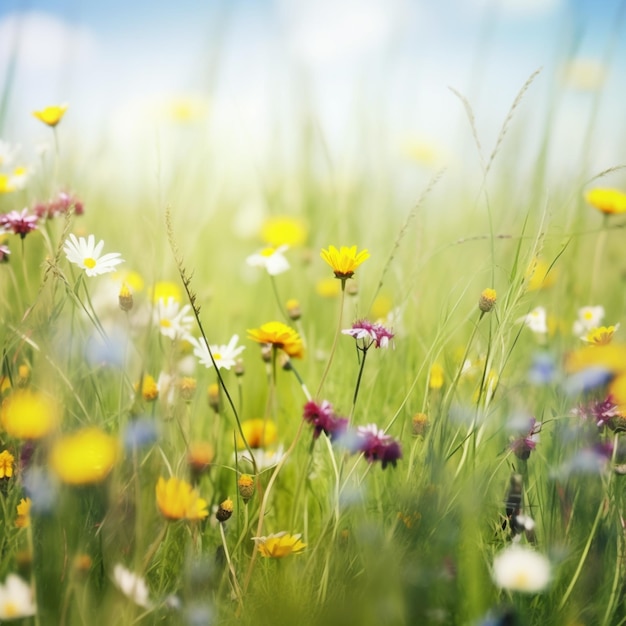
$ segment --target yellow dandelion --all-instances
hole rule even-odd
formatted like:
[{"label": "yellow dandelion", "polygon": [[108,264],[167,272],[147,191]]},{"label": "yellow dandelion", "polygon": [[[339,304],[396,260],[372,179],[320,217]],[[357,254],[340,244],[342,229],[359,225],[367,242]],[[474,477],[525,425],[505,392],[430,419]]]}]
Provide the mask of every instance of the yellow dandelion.
[{"label": "yellow dandelion", "polygon": [[554,268],[552,267],[543,259],[535,258],[529,265],[526,271],[525,276],[528,291],[535,291],[547,288],[553,285],[556,281],[558,275]]},{"label": "yellow dandelion", "polygon": [[350,247],[342,246],[338,249],[331,244],[328,249],[322,249],[320,256],[332,267],[335,277],[344,281],[352,277],[357,267],[370,257],[368,250],[363,250],[357,253],[357,246],[355,245]]},{"label": "yellow dandelion", "polygon": [[263,224],[261,230],[261,237],[265,242],[274,247],[285,245],[292,247],[301,245],[306,241],[307,235],[307,230],[303,221],[297,217],[285,216],[275,216],[267,219]]},{"label": "yellow dandelion", "polygon": [[[141,393],[144,400],[148,402],[155,401],[159,395],[159,391],[157,383],[154,378],[150,375],[144,375],[141,381]],[[139,391],[139,382],[134,385],[135,391]]]},{"label": "yellow dandelion", "polygon": [[16,527],[21,528],[26,528],[30,526],[30,513],[32,502],[30,498],[22,498],[16,508],[17,510],[17,517],[15,521]]},{"label": "yellow dandelion", "polygon": [[208,505],[205,499],[201,498],[198,493],[190,484],[185,481],[172,477],[166,480],[161,476],[157,482],[156,491],[156,498],[158,507],[162,515],[169,520],[178,520],[182,519],[195,520],[205,519],[208,515]]},{"label": "yellow dandelion", "polygon": [[444,370],[442,366],[438,363],[434,363],[430,368],[429,379],[429,388],[434,390],[442,388],[444,383]]},{"label": "yellow dandelion", "polygon": [[584,341],[590,344],[598,346],[610,344],[614,334],[619,327],[619,324],[608,326],[609,327],[603,326],[591,329],[584,337]]},{"label": "yellow dandelion", "polygon": [[[270,445],[276,441],[277,437],[277,428],[274,421],[260,418],[254,418],[241,422],[241,428],[250,448],[260,448]],[[240,434],[237,434],[237,446],[240,450],[246,446]]]},{"label": "yellow dandelion", "polygon": [[302,552],[307,545],[301,541],[301,534],[290,535],[284,531],[266,536],[253,538],[261,556],[268,558],[281,558]]},{"label": "yellow dandelion", "polygon": [[7,450],[3,450],[0,454],[0,479],[7,478],[7,479],[12,477],[14,472],[14,463],[15,459],[13,455]]},{"label": "yellow dandelion", "polygon": [[118,456],[118,448],[117,441],[112,437],[96,427],[87,427],[58,439],[53,446],[49,458],[50,466],[62,482],[72,485],[83,485],[99,483],[106,479],[113,467]]},{"label": "yellow dandelion", "polygon": [[55,127],[60,122],[68,108],[68,105],[65,104],[61,105],[55,105],[46,107],[39,111],[34,111],[33,115],[42,122],[51,127]]},{"label": "yellow dandelion", "polygon": [[8,435],[21,439],[39,439],[51,433],[59,423],[59,410],[53,399],[39,392],[35,392],[28,389],[20,389],[6,397],[0,409],[0,422]]},{"label": "yellow dandelion", "polygon": [[606,215],[614,214],[618,214],[626,212],[626,193],[616,189],[606,188],[594,188],[585,193],[585,201],[594,208]]},{"label": "yellow dandelion", "polygon": [[259,329],[247,329],[249,338],[261,344],[268,344],[283,350],[291,357],[302,357],[304,352],[303,342],[296,331],[282,322],[273,321],[262,325]]}]

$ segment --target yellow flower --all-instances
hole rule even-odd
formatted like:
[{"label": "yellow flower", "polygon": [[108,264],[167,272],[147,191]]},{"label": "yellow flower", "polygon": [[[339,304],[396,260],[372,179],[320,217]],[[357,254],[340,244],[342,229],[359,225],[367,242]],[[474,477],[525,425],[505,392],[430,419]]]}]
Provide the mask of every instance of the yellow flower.
[{"label": "yellow flower", "polygon": [[323,278],[317,281],[316,286],[316,292],[322,297],[326,298],[330,298],[335,297],[339,295],[341,291],[340,282],[339,284],[335,278],[328,277],[330,278]]},{"label": "yellow flower", "polygon": [[290,357],[302,357],[304,352],[302,341],[297,332],[282,322],[273,321],[262,325],[259,329],[248,329],[247,331],[250,339],[262,344],[270,344],[275,347],[284,350]]},{"label": "yellow flower", "polygon": [[10,193],[16,190],[8,174],[4,173],[0,173],[0,193]]},{"label": "yellow flower", "polygon": [[591,329],[584,337],[584,341],[590,344],[598,346],[610,344],[614,334],[619,327],[619,323],[608,327],[604,326]]},{"label": "yellow flower", "polygon": [[22,498],[17,506],[17,517],[15,521],[16,527],[21,528],[26,528],[30,526],[30,511],[32,503],[31,498]]},{"label": "yellow flower", "polygon": [[442,366],[438,363],[434,363],[430,368],[429,381],[429,388],[434,390],[435,389],[439,389],[443,386],[444,382],[444,371]]},{"label": "yellow flower", "polygon": [[153,301],[157,303],[160,298],[165,302],[167,302],[169,298],[173,298],[176,302],[181,303],[181,291],[178,285],[175,283],[167,281],[160,281],[155,284],[153,290]]},{"label": "yellow flower", "polygon": [[156,484],[156,498],[158,507],[163,516],[170,520],[178,520],[183,519],[194,520],[205,519],[208,515],[208,503],[202,498],[200,498],[198,492],[187,482],[174,477],[169,478],[167,481],[161,476]]},{"label": "yellow flower", "polygon": [[357,267],[370,257],[368,250],[362,250],[357,255],[357,245],[349,247],[343,246],[338,250],[335,246],[330,245],[328,250],[322,249],[320,255],[332,268],[336,278],[344,280],[352,277]]},{"label": "yellow flower", "polygon": [[[241,428],[250,448],[259,448],[270,445],[276,441],[277,437],[277,429],[276,424],[272,421],[259,418],[242,421]],[[245,447],[244,442],[240,434],[237,434],[237,447],[241,449]]]},{"label": "yellow flower", "polygon": [[0,409],[0,422],[8,434],[19,439],[39,439],[49,434],[57,425],[59,421],[59,410],[53,399],[41,393],[27,390],[18,390],[5,398]]},{"label": "yellow flower", "polygon": [[216,519],[221,523],[227,521],[232,515],[234,504],[233,502],[229,497],[220,504],[216,513]]},{"label": "yellow flower", "polygon": [[526,271],[525,276],[528,291],[534,291],[547,288],[551,286],[556,282],[557,274],[554,269],[545,261],[543,259],[535,258],[529,265]]},{"label": "yellow flower", "polygon": [[614,374],[620,374],[626,371],[626,346],[609,344],[610,345],[590,345],[577,350],[567,355],[565,361],[565,372],[572,374],[593,367],[603,368],[608,372]]},{"label": "yellow flower", "polygon": [[274,247],[278,247],[282,245],[287,245],[291,247],[301,245],[306,241],[307,233],[303,221],[295,217],[287,216],[275,216],[269,218],[263,223],[261,231],[261,237],[265,242]]},{"label": "yellow flower", "polygon": [[378,295],[375,299],[371,307],[371,317],[375,320],[384,320],[388,316],[392,309],[393,303],[390,297],[386,295]]},{"label": "yellow flower", "polygon": [[281,558],[293,554],[301,553],[307,545],[301,541],[301,534],[291,535],[284,531],[266,536],[253,538],[262,557],[271,558]]},{"label": "yellow flower", "polygon": [[486,288],[481,292],[478,305],[481,312],[484,313],[490,312],[493,308],[496,302],[497,298],[497,294],[495,290],[490,288]]},{"label": "yellow flower", "polygon": [[239,493],[245,504],[251,499],[254,494],[255,488],[253,475],[252,477],[250,474],[242,474],[239,478],[237,482],[238,488]]},{"label": "yellow flower", "polygon": [[127,312],[133,309],[134,302],[133,295],[127,284],[123,282],[118,295],[118,299],[119,305],[121,310]]},{"label": "yellow flower", "polygon": [[14,471],[14,456],[7,450],[3,450],[0,454],[0,479],[7,478],[12,478]]},{"label": "yellow flower", "polygon": [[626,212],[626,194],[620,190],[607,188],[597,188],[587,191],[584,198],[590,205],[606,215],[613,214],[618,214]]},{"label": "yellow flower", "polygon": [[65,105],[59,105],[49,106],[39,111],[33,112],[33,115],[42,122],[51,127],[55,127],[60,122],[69,106],[64,104]]},{"label": "yellow flower", "polygon": [[65,436],[57,440],[52,448],[49,461],[52,469],[62,482],[72,485],[84,485],[102,482],[110,473],[118,456],[118,447],[115,439],[96,427],[88,427]]},{"label": "yellow flower", "polygon": [[[158,386],[154,378],[150,375],[145,374],[141,381],[141,393],[144,400],[148,402],[156,400],[158,398],[159,392]],[[139,383],[134,384],[135,391],[139,390]]]},{"label": "yellow flower", "polygon": [[187,461],[193,479],[198,480],[203,473],[209,470],[215,455],[214,449],[211,443],[203,441],[198,442],[194,442],[190,444],[187,456]]}]

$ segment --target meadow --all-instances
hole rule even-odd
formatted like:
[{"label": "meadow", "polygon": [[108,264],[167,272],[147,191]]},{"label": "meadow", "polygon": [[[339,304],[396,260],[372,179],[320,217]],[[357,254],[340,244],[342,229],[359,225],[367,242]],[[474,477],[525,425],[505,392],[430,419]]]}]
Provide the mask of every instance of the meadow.
[{"label": "meadow", "polygon": [[259,189],[261,210],[249,212],[238,192],[216,177],[217,148],[194,152],[181,135],[176,172],[133,172],[144,181],[130,198],[106,175],[106,151],[92,164],[77,159],[63,129],[73,107],[51,106],[35,113],[51,138],[37,165],[24,172],[10,143],[0,143],[0,280],[1,404],[0,413],[0,619],[30,624],[345,624],[614,625],[625,623],[626,350],[623,338],[625,261],[622,250],[626,180],[619,164],[597,173],[585,163],[566,177],[551,177],[545,161],[550,142],[543,142],[528,173],[514,170],[521,135],[510,137],[511,124],[533,82],[531,77],[505,117],[493,146],[483,147],[469,101],[459,98],[475,148],[466,179],[444,170],[418,170],[411,204],[394,191],[394,174],[373,160],[347,177],[335,176],[303,134],[299,156],[290,171],[265,170]]}]

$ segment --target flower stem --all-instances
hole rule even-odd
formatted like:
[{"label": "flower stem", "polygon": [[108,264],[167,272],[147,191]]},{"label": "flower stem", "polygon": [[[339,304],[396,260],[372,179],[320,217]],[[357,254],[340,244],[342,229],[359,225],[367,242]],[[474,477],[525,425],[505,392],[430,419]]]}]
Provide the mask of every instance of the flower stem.
[{"label": "flower stem", "polygon": [[354,393],[352,405],[350,413],[348,417],[349,422],[351,421],[353,416],[360,387],[361,380],[364,368],[364,366],[368,350],[369,345],[368,347],[357,347],[357,350],[361,350],[363,354],[362,357],[359,370]]},{"label": "flower stem", "polygon": [[237,580],[236,573],[232,564],[229,553],[225,536],[224,528],[224,524],[220,522],[219,526],[220,530],[220,534],[225,555],[232,578],[232,586],[235,593],[237,597],[240,607],[243,605],[243,601],[240,587]]},{"label": "flower stem", "polygon": [[339,335],[340,335],[342,323],[343,311],[345,299],[345,279],[342,280],[341,290],[340,307],[338,323],[335,334],[330,354],[324,371],[319,384],[315,397],[319,397],[324,383],[329,371],[335,353]]}]

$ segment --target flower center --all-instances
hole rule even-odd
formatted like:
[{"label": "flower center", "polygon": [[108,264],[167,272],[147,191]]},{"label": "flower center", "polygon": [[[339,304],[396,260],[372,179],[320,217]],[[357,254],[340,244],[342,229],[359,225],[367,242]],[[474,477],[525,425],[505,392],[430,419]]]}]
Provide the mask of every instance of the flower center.
[{"label": "flower center", "polygon": [[10,618],[19,616],[19,612],[16,603],[10,600],[7,600],[2,607],[5,616],[10,619]]},{"label": "flower center", "polygon": [[89,269],[93,269],[96,265],[96,260],[90,257],[86,257],[83,261],[84,266]]},{"label": "flower center", "polygon": [[223,360],[221,359],[223,358],[222,356],[219,352],[215,352],[214,354],[213,352],[213,357],[215,361]]},{"label": "flower center", "polygon": [[275,249],[270,247],[263,249],[260,254],[264,257],[270,257],[275,253]]},{"label": "flower center", "polygon": [[172,326],[172,321],[166,318],[164,318],[160,320],[160,326],[166,328],[168,328]]}]

